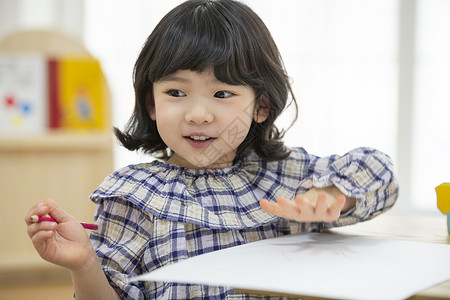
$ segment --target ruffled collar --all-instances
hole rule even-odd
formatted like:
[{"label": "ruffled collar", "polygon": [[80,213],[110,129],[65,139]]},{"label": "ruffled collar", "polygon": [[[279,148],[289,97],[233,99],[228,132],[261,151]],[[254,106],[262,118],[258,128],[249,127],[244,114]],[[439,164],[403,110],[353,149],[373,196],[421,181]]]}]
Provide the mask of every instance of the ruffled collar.
[{"label": "ruffled collar", "polygon": [[275,222],[278,218],[268,214],[259,207],[259,200],[263,198],[273,200],[278,196],[291,197],[295,194],[298,187],[297,183],[284,184],[283,175],[283,161],[267,163],[259,158],[254,152],[250,152],[243,159],[232,166],[219,169],[189,169],[159,161],[128,166],[113,173],[95,190],[91,197],[94,202],[105,200],[114,201],[115,196],[126,199],[144,211],[157,217],[177,222],[191,223],[214,229],[233,229],[254,228],[266,223]]},{"label": "ruffled collar", "polygon": [[203,176],[227,176],[230,174],[234,173],[242,167],[242,161],[237,162],[237,163],[229,167],[213,169],[191,169],[176,165],[167,163],[159,160],[155,160],[150,163],[145,163],[142,165],[155,165],[153,166],[162,170],[168,170],[177,172],[186,176],[194,177]]}]

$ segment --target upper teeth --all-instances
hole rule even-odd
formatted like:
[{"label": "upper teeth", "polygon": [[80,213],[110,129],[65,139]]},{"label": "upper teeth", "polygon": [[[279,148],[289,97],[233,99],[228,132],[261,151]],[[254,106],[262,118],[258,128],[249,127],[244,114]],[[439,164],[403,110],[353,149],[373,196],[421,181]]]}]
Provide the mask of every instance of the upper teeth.
[{"label": "upper teeth", "polygon": [[194,140],[198,140],[203,141],[209,139],[209,137],[201,136],[190,136],[190,138]]}]

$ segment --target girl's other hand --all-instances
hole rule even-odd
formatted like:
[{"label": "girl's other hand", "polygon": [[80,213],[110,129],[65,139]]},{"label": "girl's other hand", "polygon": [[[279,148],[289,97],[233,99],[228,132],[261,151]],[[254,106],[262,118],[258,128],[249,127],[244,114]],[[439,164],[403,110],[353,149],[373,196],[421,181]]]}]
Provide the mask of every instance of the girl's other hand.
[{"label": "girl's other hand", "polygon": [[[70,269],[74,271],[82,268],[92,254],[93,250],[90,243],[88,235],[77,219],[68,214],[51,200],[45,200],[44,202],[34,205],[28,212],[25,217],[25,221],[28,226],[27,230],[28,234],[32,241],[35,248],[41,257],[47,261]],[[33,223],[29,218],[34,215],[43,216],[48,215],[56,220],[56,222],[45,221],[37,223]]]},{"label": "girl's other hand", "polygon": [[348,209],[355,205],[355,200],[352,198],[347,199],[342,193],[336,193],[334,190],[331,192],[320,189],[314,189],[307,192],[303,195],[297,195],[294,200],[289,201],[281,197],[277,198],[277,203],[272,203],[265,199],[260,200],[261,208],[266,212],[283,218],[300,222],[331,222],[335,221],[340,217],[341,211]]}]

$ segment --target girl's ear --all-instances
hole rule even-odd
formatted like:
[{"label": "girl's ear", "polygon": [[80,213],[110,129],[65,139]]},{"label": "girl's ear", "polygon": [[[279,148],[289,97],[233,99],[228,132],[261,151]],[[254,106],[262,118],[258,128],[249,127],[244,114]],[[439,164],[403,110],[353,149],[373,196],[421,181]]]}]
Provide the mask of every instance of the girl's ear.
[{"label": "girl's ear", "polygon": [[253,118],[255,122],[260,123],[264,122],[268,117],[269,116],[270,108],[270,103],[269,99],[267,95],[263,94],[260,98],[256,105]]},{"label": "girl's ear", "polygon": [[156,121],[156,115],[154,106],[150,105],[148,101],[146,107],[149,117],[152,119],[150,120]]},{"label": "girl's ear", "polygon": [[148,112],[151,119],[151,120],[156,121],[156,116],[153,108],[148,108]]},{"label": "girl's ear", "polygon": [[156,121],[156,115],[155,111],[154,104],[152,106],[151,102],[152,103],[151,95],[148,93],[146,96],[146,109],[151,120]]}]

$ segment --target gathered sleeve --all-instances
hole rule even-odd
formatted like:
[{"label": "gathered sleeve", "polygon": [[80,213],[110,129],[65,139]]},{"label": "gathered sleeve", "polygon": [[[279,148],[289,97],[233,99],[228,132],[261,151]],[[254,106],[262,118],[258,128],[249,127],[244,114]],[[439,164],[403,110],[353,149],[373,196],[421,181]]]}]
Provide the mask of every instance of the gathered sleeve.
[{"label": "gathered sleeve", "polygon": [[133,282],[129,283],[128,279],[145,272],[141,259],[148,243],[153,221],[151,215],[144,212],[130,202],[119,197],[108,199],[93,199],[97,206],[95,218],[99,228],[91,233],[90,239],[102,266],[103,270],[111,285],[119,294],[122,299],[144,299],[144,294],[145,288],[142,282]]},{"label": "gathered sleeve", "polygon": [[322,158],[308,154],[309,161],[307,175],[300,183],[299,193],[302,193],[312,188],[323,188],[335,185],[346,197],[351,197],[356,199],[356,207],[342,214],[338,220],[332,223],[322,223],[320,227],[331,227],[347,225],[367,220],[387,210],[393,206],[398,196],[398,184],[394,172],[394,168],[391,158],[385,154],[377,150],[369,148],[357,148],[342,156],[336,155]]}]

